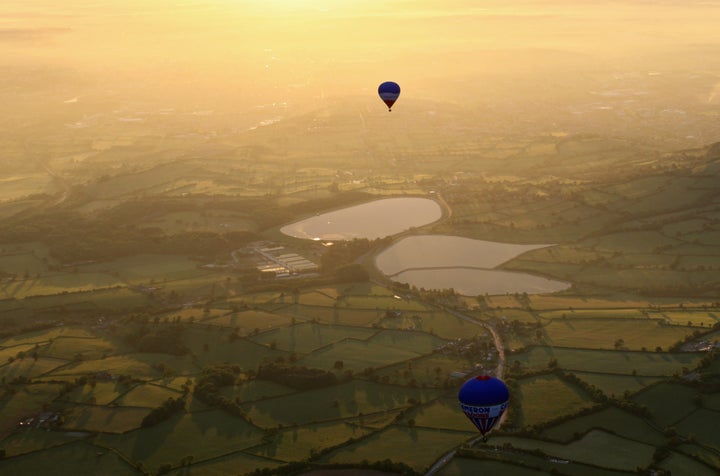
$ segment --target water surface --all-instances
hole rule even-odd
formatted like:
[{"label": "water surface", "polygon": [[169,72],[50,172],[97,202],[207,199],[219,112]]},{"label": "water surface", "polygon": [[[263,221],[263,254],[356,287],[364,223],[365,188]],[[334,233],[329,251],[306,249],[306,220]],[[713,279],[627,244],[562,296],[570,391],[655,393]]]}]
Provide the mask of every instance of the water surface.
[{"label": "water surface", "polygon": [[438,235],[424,235],[404,238],[377,255],[375,263],[378,269],[393,280],[426,289],[447,289],[452,288],[457,292],[464,295],[523,293],[531,294],[556,292],[570,287],[568,283],[529,274],[495,269],[500,265],[528,251],[550,246],[546,244],[523,245],[492,242],[454,236]]},{"label": "water surface", "polygon": [[425,198],[409,197],[382,199],[326,213],[287,225],[281,228],[281,232],[287,235],[304,239],[337,240],[351,240],[355,238],[365,238],[370,239],[381,238],[399,233],[413,227],[417,227],[431,223],[442,217],[442,211],[439,205],[433,200]]}]

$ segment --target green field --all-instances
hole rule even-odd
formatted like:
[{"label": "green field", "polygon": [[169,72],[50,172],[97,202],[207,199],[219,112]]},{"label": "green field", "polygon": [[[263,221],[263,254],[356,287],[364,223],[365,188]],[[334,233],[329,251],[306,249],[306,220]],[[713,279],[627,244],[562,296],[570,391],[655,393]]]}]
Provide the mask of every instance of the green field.
[{"label": "green field", "polygon": [[467,358],[439,353],[426,356],[409,361],[381,368],[373,372],[373,375],[379,377],[381,381],[387,381],[394,384],[440,387],[450,384],[451,373],[455,371],[461,372],[474,368],[475,362]]},{"label": "green field", "polygon": [[367,437],[356,443],[332,452],[328,455],[323,457],[322,460],[330,463],[359,463],[364,460],[373,461],[381,461],[387,459],[402,462],[417,470],[421,470],[431,465],[437,457],[462,443],[475,434],[418,428],[391,427],[385,430]]},{"label": "green field", "polygon": [[16,476],[31,476],[41,474],[101,474],[111,476],[137,476],[137,469],[126,461],[122,457],[107,449],[83,442],[53,447],[41,452],[37,452],[10,459],[2,463],[3,471]]},{"label": "green field", "polygon": [[573,371],[574,374],[582,380],[598,388],[606,395],[612,398],[616,398],[624,395],[628,392],[632,394],[646,387],[665,380],[668,377],[658,376],[653,377],[634,375],[625,375],[598,373],[581,372]]},{"label": "green field", "polygon": [[247,404],[243,406],[248,415],[256,425],[266,428],[311,423],[341,419],[413,406],[411,401],[422,402],[428,401],[439,396],[442,392],[435,389],[416,389],[355,380],[348,383],[337,385],[329,388],[295,393],[291,395],[272,398]]},{"label": "green field", "polygon": [[242,402],[261,400],[273,397],[290,394],[296,391],[289,387],[269,381],[259,380],[245,381],[238,385],[225,387],[222,390],[222,394],[227,397],[233,399],[240,398]]},{"label": "green field", "polygon": [[[513,398],[513,405],[518,413],[518,425],[523,426],[530,426],[552,420],[566,414],[575,412],[594,404],[582,390],[566,383],[553,375],[544,375],[519,380],[518,389]],[[542,406],[535,404],[535,402],[543,402]]]},{"label": "green field", "polygon": [[47,374],[61,368],[66,362],[61,361],[54,359],[40,358],[36,359],[28,357],[0,366],[0,378],[5,378],[7,382],[17,378],[25,377],[30,378],[41,378]]},{"label": "green field", "polygon": [[533,369],[539,369],[546,368],[551,359],[556,359],[558,367],[570,371],[587,372],[607,374],[632,375],[633,371],[640,376],[652,377],[671,376],[676,373],[680,373],[683,367],[691,368],[697,365],[704,354],[699,353],[689,353],[635,352],[551,347],[541,346],[531,347],[528,352],[510,355],[508,359],[509,365],[518,360],[524,366]]},{"label": "green field", "polygon": [[113,402],[131,388],[123,386],[113,381],[106,382],[102,381],[94,381],[77,387],[62,397],[64,401],[80,403],[87,403],[92,402],[97,405],[107,405]]},{"label": "green field", "polygon": [[333,368],[335,362],[343,361],[343,368],[357,372],[370,368],[384,367],[415,358],[421,355],[413,350],[389,347],[383,342],[351,340],[345,340],[322,348],[299,360],[299,364],[327,370]]},{"label": "green field", "polygon": [[661,462],[660,468],[670,472],[672,474],[690,474],[700,476],[712,476],[717,474],[716,468],[710,467],[684,455],[676,452],[673,452],[670,456]]},{"label": "green field", "polygon": [[631,350],[652,349],[659,347],[665,349],[691,334],[692,330],[684,326],[664,326],[655,321],[628,319],[614,319],[610,321],[603,319],[584,319],[580,320],[568,319],[556,319],[544,327],[545,341],[548,345],[564,347],[576,347],[594,349],[609,349],[613,348],[618,339],[622,339],[625,347]]},{"label": "green field", "polygon": [[681,435],[693,436],[698,440],[711,447],[720,450],[720,436],[717,431],[717,422],[720,417],[720,412],[700,408],[693,412],[681,420],[673,424]]},{"label": "green field", "polygon": [[176,417],[147,429],[134,431],[119,435],[101,434],[95,438],[94,443],[99,446],[116,449],[126,458],[134,463],[143,462],[146,467],[156,469],[164,463],[178,464],[183,457],[192,455],[196,461],[225,455],[255,445],[263,433],[241,419],[227,415],[224,411],[215,411],[189,414]]},{"label": "green field", "polygon": [[142,226],[155,227],[160,228],[167,233],[173,234],[185,231],[257,231],[257,224],[249,218],[247,214],[235,212],[229,210],[213,209],[199,211],[187,211],[168,213],[151,221],[144,222]]},{"label": "green field", "polygon": [[244,336],[256,332],[288,326],[291,324],[292,320],[290,316],[251,310],[228,314],[217,317],[203,318],[203,324],[207,324],[237,329],[239,334]]},{"label": "green field", "polygon": [[376,333],[373,329],[354,327],[331,326],[307,323],[295,325],[287,328],[277,329],[265,332],[251,340],[266,345],[272,345],[281,350],[305,354],[310,353],[319,348],[347,339],[366,340]]},{"label": "green field", "polygon": [[187,369],[193,373],[201,369],[195,366],[196,364],[202,366],[214,363],[235,362],[248,369],[254,368],[266,358],[271,359],[286,354],[279,350],[271,349],[269,345],[262,345],[243,338],[236,339],[232,337],[232,330],[227,328],[219,328],[215,327],[205,328],[198,326],[185,330],[186,344],[195,357],[194,371]]},{"label": "green field", "polygon": [[551,456],[565,460],[574,461],[606,468],[620,470],[628,468],[634,468],[647,466],[651,462],[654,451],[654,446],[630,440],[599,430],[592,430],[580,439],[566,445],[524,438],[497,436],[493,437],[493,443],[499,445],[509,443],[514,447],[528,450],[537,449]]},{"label": "green field", "polygon": [[77,358],[93,360],[102,358],[118,350],[118,344],[105,338],[75,337],[70,337],[60,336],[55,338],[46,346],[41,349],[41,355],[57,359],[70,360]]},{"label": "green field", "polygon": [[101,273],[83,272],[69,273],[46,275],[16,281],[9,285],[3,287],[3,297],[20,299],[31,296],[38,296],[85,292],[108,288],[120,287],[124,286],[124,282],[116,277]]},{"label": "green field", "polygon": [[661,427],[673,426],[697,410],[697,406],[694,402],[697,400],[698,391],[690,387],[674,384],[662,383],[651,387],[637,394],[633,397],[633,401],[639,403],[648,407],[653,416],[653,421]]},{"label": "green field", "polygon": [[175,399],[183,396],[181,392],[152,384],[138,385],[125,393],[112,403],[122,406],[143,407],[154,408],[158,407],[162,404],[169,398]]},{"label": "green field", "polygon": [[36,429],[28,428],[15,432],[3,441],[3,447],[8,457],[12,457],[70,443],[88,437],[89,433],[59,432],[51,432],[41,429]]},{"label": "green field", "polygon": [[173,476],[225,476],[229,474],[247,474],[259,468],[267,468],[271,469],[282,465],[283,463],[279,461],[255,456],[241,451],[214,458],[187,466],[177,468],[166,474]]},{"label": "green field", "polygon": [[633,440],[656,446],[660,446],[668,442],[661,432],[654,428],[641,418],[633,415],[614,407],[610,407],[605,409],[555,425],[543,431],[542,436],[561,442],[570,442],[591,429],[599,429]]},{"label": "green field", "polygon": [[88,405],[75,405],[65,413],[65,420],[64,427],[70,431],[91,432],[122,433],[127,432],[139,427],[142,420],[150,411],[146,408],[117,407]]},{"label": "green field", "polygon": [[131,283],[147,283],[151,281],[162,282],[191,277],[208,273],[197,269],[197,262],[183,256],[163,255],[139,255],[126,258],[121,258],[111,262],[87,265],[80,268],[85,272],[111,272],[116,274],[124,281]]},{"label": "green field", "polygon": [[335,423],[320,424],[298,427],[282,431],[275,435],[272,443],[248,450],[255,454],[269,458],[285,461],[299,461],[309,458],[311,454],[321,449],[336,446],[346,442],[351,439],[360,439],[367,435],[372,430],[343,422]]},{"label": "green field", "polygon": [[458,412],[459,404],[455,398],[441,398],[426,405],[408,414],[404,420],[414,419],[417,427],[434,428],[470,432],[476,431],[474,425],[465,416],[462,412]]}]

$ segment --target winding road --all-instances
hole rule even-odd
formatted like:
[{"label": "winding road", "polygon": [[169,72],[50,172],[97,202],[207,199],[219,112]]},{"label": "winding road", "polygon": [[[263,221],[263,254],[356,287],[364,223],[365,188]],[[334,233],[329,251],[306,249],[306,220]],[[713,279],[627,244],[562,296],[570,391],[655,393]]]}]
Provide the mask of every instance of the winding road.
[{"label": "winding road", "polygon": [[[502,379],[506,360],[504,348],[501,338],[495,327],[488,323],[478,320],[447,307],[441,306],[443,310],[458,318],[466,321],[486,328],[491,335],[498,353],[498,364],[494,372],[495,377]],[[438,459],[428,470],[424,476],[433,476],[447,464],[448,464],[457,453],[457,449],[453,449]],[[466,444],[472,446],[482,439],[482,434],[467,440]],[[505,414],[497,424],[497,429],[502,425]]]}]

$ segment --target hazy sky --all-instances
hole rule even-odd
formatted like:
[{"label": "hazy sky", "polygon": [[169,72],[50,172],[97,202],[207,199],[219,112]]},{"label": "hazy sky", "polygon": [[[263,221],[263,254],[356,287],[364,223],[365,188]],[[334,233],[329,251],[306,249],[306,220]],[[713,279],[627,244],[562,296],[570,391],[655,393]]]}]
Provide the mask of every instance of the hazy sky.
[{"label": "hazy sky", "polygon": [[[116,0],[3,0],[0,4],[0,99],[13,104],[25,104],[23,95],[49,90],[54,102],[92,94],[96,101],[112,91],[114,101],[142,99],[169,107],[184,103],[215,109],[229,104],[240,105],[285,102],[309,104],[321,98],[372,95],[379,82],[391,79],[403,84],[403,96],[442,101],[492,102],[496,96],[514,97],[519,103],[541,97],[557,105],[575,90],[592,90],[588,78],[603,74],[615,75],[636,72],[678,72],[720,76],[720,2],[683,0],[588,1],[378,0]],[[704,83],[695,100],[702,102],[713,96],[713,86]],[[1,117],[9,121],[7,108]]]},{"label": "hazy sky", "polygon": [[341,1],[263,0],[70,0],[63,2],[32,0],[4,0],[0,5],[0,47],[5,58],[40,60],[100,69],[192,71],[200,75],[237,75],[261,79],[266,72],[268,80],[287,85],[312,80],[330,83],[319,75],[332,73],[335,62],[341,76],[376,78],[418,75],[449,75],[475,69],[499,73],[537,66],[530,58],[511,58],[504,62],[492,57],[492,51],[552,50],[565,54],[568,60],[631,60],[635,57],[667,55],[666,60],[685,48],[717,47],[720,43],[720,1],[667,1],[591,2],[559,1],[345,0]]}]

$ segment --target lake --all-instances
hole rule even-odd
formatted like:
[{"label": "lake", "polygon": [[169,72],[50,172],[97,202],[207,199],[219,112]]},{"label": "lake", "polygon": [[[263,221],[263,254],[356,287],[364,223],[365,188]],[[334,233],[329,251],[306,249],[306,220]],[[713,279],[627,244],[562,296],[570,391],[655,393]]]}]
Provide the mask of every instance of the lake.
[{"label": "lake", "polygon": [[465,295],[519,293],[526,292],[530,294],[557,292],[568,288],[571,284],[520,272],[497,270],[496,267],[528,251],[550,246],[546,244],[521,245],[492,242],[454,236],[440,235],[424,235],[404,238],[379,254],[376,258],[375,263],[378,269],[393,280],[426,289],[443,289],[452,288],[459,293]]},{"label": "lake", "polygon": [[281,232],[287,235],[298,238],[320,240],[351,240],[355,238],[365,238],[370,239],[381,238],[399,233],[408,229],[425,225],[438,220],[442,215],[442,210],[438,203],[433,200],[425,198],[409,197],[382,199],[325,213],[281,227]]}]

